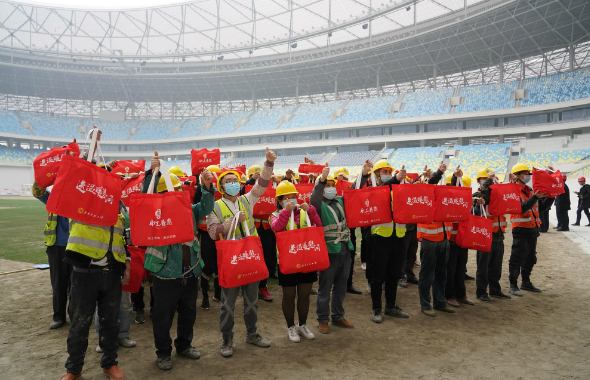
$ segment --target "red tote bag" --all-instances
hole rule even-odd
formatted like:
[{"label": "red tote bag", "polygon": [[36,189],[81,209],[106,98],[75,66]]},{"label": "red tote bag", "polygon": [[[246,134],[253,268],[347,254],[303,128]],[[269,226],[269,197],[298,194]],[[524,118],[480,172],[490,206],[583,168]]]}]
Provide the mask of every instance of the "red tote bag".
[{"label": "red tote bag", "polygon": [[161,170],[167,186],[167,192],[163,194],[153,194],[157,170],[155,170],[150,183],[147,194],[132,194],[129,210],[132,244],[140,246],[163,246],[173,244],[180,244],[194,240],[194,217],[188,192],[175,192],[172,183],[162,160],[160,160]]},{"label": "red tote bag", "polygon": [[[244,221],[242,227],[248,237],[246,237],[235,241],[235,230],[232,238],[228,236],[228,240],[219,240],[215,242],[217,251],[217,260],[220,286],[227,288],[234,288],[267,279],[269,274],[268,269],[264,260],[262,245],[259,237],[255,236],[249,236],[249,231]],[[237,216],[233,218],[230,232],[237,228],[238,220]]]},{"label": "red tote bag", "polygon": [[140,287],[144,276],[145,270],[144,268],[145,254],[146,249],[134,246],[128,245],[127,247],[130,253],[131,260],[130,265],[130,280],[128,284],[122,286],[122,291],[130,293],[137,293]]},{"label": "red tote bag", "polygon": [[363,227],[392,222],[391,207],[391,196],[389,186],[376,186],[375,177],[371,174],[373,186],[369,188],[360,189],[361,175],[359,174],[356,183],[356,189],[345,190],[344,195],[345,211],[348,225],[350,228]]},{"label": "red tote bag", "polygon": [[220,165],[220,149],[207,150],[209,149],[202,149],[198,150],[192,149],[191,152],[191,169],[194,176],[201,174],[204,169],[211,165]]},{"label": "red tote bag", "polygon": [[539,192],[544,193],[549,198],[554,198],[561,194],[565,192],[563,180],[563,176],[559,170],[552,174],[550,174],[543,170],[536,170],[532,172],[533,192]]},{"label": "red tote bag", "polygon": [[113,167],[112,165],[113,172],[117,173],[130,174],[136,173],[137,174],[141,173],[145,171],[145,160],[119,160]]},{"label": "red tote bag", "polygon": [[112,226],[116,224],[118,217],[121,194],[120,176],[110,172],[92,163],[70,155],[65,155],[62,160],[52,192],[46,205],[46,211],[84,223],[101,226]]},{"label": "red tote bag", "polygon": [[484,252],[490,252],[492,244],[493,222],[485,217],[482,217],[470,214],[469,216],[469,220],[465,222],[460,222],[459,225],[456,240],[457,245],[463,248],[476,250]]},{"label": "red tote bag", "polygon": [[[309,183],[305,184],[295,184],[295,187],[299,193],[297,196],[298,204],[307,203],[309,204],[311,195],[315,186],[316,185],[312,183]],[[276,209],[276,203],[275,205],[275,211]]]},{"label": "red tote bag", "polygon": [[[267,221],[272,213],[277,210],[276,199],[276,189],[269,185],[264,194],[260,197],[256,203],[253,208],[253,217],[260,220]],[[245,188],[246,193],[249,193],[252,189],[254,185],[246,185]]]},{"label": "red tote bag", "polygon": [[344,191],[349,189],[352,184],[352,182],[350,182],[343,180],[338,180],[336,184],[337,196],[342,196],[344,195]]},{"label": "red tote bag", "polygon": [[520,214],[522,210],[521,207],[521,188],[519,185],[512,183],[504,183],[502,184],[495,184],[490,186],[491,191],[490,196],[490,202],[488,206],[488,209],[491,215]]},{"label": "red tote bag", "polygon": [[321,174],[325,166],[326,165],[320,165],[304,164],[300,164],[299,167],[299,173],[312,174],[318,175]]},{"label": "red tote bag", "polygon": [[76,157],[80,155],[79,147],[77,143],[73,142],[64,147],[56,147],[46,152],[39,154],[33,162],[35,180],[40,187],[45,188],[54,184],[63,156],[70,153]]},{"label": "red tote bag", "polygon": [[472,204],[472,189],[463,187],[459,178],[458,181],[458,186],[435,186],[435,203],[434,222],[449,222],[468,221]]},{"label": "red tote bag", "polygon": [[434,208],[435,194],[435,185],[427,184],[407,184],[392,185],[392,196],[393,200],[392,205],[394,223],[403,224],[430,223],[434,222],[435,206]]},{"label": "red tote bag", "polygon": [[121,196],[121,200],[127,208],[129,207],[130,201],[132,195],[141,193],[143,186],[143,182],[146,174],[142,174],[136,178],[130,178],[121,180],[121,188],[122,192]]}]

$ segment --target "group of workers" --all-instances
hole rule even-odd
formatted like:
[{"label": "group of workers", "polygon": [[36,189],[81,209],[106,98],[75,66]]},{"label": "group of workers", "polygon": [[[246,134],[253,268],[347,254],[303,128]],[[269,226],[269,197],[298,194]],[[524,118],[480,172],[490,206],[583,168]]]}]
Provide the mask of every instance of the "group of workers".
[{"label": "group of workers", "polygon": [[[236,169],[211,166],[202,172],[193,186],[194,239],[185,243],[145,248],[145,268],[150,275],[150,309],[158,367],[163,370],[172,369],[172,343],[177,354],[193,360],[201,356],[192,344],[197,310],[197,289],[203,290],[201,309],[209,310],[209,279],[213,279],[214,299],[220,302],[219,327],[222,336],[221,355],[227,358],[233,354],[233,331],[236,302],[241,293],[247,343],[260,347],[270,347],[271,343],[257,332],[259,299],[272,302],[265,280],[233,288],[225,288],[219,285],[215,241],[235,235],[235,240],[255,235],[260,237],[270,277],[277,278],[282,290],[282,310],[287,326],[287,336],[293,342],[316,338],[307,323],[313,284],[319,280],[316,305],[317,331],[323,334],[331,333],[329,324],[343,328],[354,328],[353,324],[345,318],[344,301],[346,293],[363,294],[351,285],[352,267],[356,250],[356,232],[348,227],[343,197],[338,195],[336,183],[347,179],[348,171],[344,168],[331,177],[328,165],[317,177],[309,203],[298,203],[297,179],[292,171],[282,177],[272,174],[276,154],[267,148],[264,166],[251,166],[245,179]],[[61,380],[72,380],[81,377],[88,341],[89,330],[94,318],[99,341],[97,351],[102,352],[101,368],[111,380],[124,380],[125,374],[118,368],[117,353],[119,346],[132,347],[136,344],[130,337],[131,307],[136,311],[135,323],[144,323],[144,288],[132,295],[121,290],[130,279],[130,260],[128,235],[129,221],[127,208],[121,203],[117,223],[110,227],[90,225],[49,213],[44,233],[50,266],[54,314],[50,329],[56,329],[64,325],[68,313],[71,322],[67,343],[67,373]],[[466,293],[465,282],[468,250],[455,244],[459,223],[435,222],[426,224],[404,225],[392,222],[361,229],[361,259],[371,297],[371,321],[382,324],[385,316],[410,318],[397,302],[397,288],[417,283],[421,310],[426,316],[435,317],[437,312],[455,313],[460,304],[475,305]],[[531,281],[531,273],[537,260],[536,249],[541,225],[540,213],[550,208],[554,200],[530,189],[531,169],[521,162],[512,168],[509,179],[521,187],[521,213],[510,217],[513,239],[509,262],[509,294],[522,297],[522,291],[541,292]],[[476,296],[482,302],[492,302],[491,297],[506,299],[512,296],[503,293],[500,283],[504,252],[504,238],[508,222],[506,215],[491,215],[485,212],[490,201],[490,186],[498,182],[495,172],[483,168],[475,178],[477,190],[473,195],[473,213],[487,217],[493,224],[492,249],[488,252],[477,251]],[[330,266],[322,272],[283,274],[278,267],[275,232],[323,225]],[[407,182],[409,178],[404,167],[396,171],[386,159],[374,163],[368,160],[362,164],[360,187],[371,186],[371,175],[375,176],[375,186],[391,186]],[[458,167],[449,175],[446,164],[442,162],[435,172],[427,168],[413,183],[438,184],[446,176],[447,185],[471,187],[471,179]],[[160,160],[156,152],[145,175],[142,192],[148,192],[153,175],[159,194],[168,191],[163,176],[171,176],[175,191],[182,191],[183,183],[178,179],[179,167],[160,172]],[[276,211],[266,220],[255,219],[254,206],[270,185],[276,188]],[[590,188],[580,177],[579,210],[589,216]],[[47,202],[51,192],[35,184],[33,192],[42,202]],[[177,313],[177,334],[173,343],[169,333]],[[420,264],[416,259],[420,247]],[[418,277],[413,271],[419,265]],[[216,201],[215,192],[222,194]],[[246,185],[254,186],[246,192]],[[563,212],[563,203],[557,213]]]}]

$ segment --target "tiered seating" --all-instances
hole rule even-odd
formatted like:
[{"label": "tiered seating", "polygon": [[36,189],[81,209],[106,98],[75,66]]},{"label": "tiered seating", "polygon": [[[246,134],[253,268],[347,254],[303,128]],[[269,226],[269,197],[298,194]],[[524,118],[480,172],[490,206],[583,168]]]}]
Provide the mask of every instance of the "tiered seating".
[{"label": "tiered seating", "polygon": [[276,160],[274,164],[300,164],[305,162],[305,157],[309,158],[310,160],[314,161],[319,164],[321,160],[326,154],[312,154],[310,155],[279,155]]},{"label": "tiered seating", "polygon": [[27,164],[31,165],[36,157],[44,150],[34,149],[23,149],[19,147],[11,147],[11,148],[1,145],[0,146],[0,162],[11,164]]},{"label": "tiered seating", "polygon": [[524,88],[528,90],[528,98],[521,101],[521,106],[531,106],[568,101],[590,97],[590,70],[578,70],[578,71],[555,74],[550,76],[530,78],[524,81]]},{"label": "tiered seating", "polygon": [[442,147],[413,147],[411,148],[399,148],[390,157],[390,162],[397,170],[404,164],[406,170],[412,172],[419,172],[421,173],[425,165],[434,170],[439,166],[441,160],[440,153],[445,149]]},{"label": "tiered seating", "polygon": [[84,124],[88,132],[95,124],[103,133],[101,139],[106,140],[126,140],[129,134],[129,130],[137,125],[139,123],[135,120],[119,121],[105,121],[97,119],[85,119]]},{"label": "tiered seating", "polygon": [[452,159],[449,166],[453,171],[460,164],[464,174],[472,178],[476,175],[479,170],[483,168],[489,168],[498,173],[504,173],[507,169],[507,165],[510,155],[505,152],[513,145],[510,143],[501,143],[497,144],[475,145],[462,146],[456,144],[455,149],[459,151],[459,155]]},{"label": "tiered seating", "polygon": [[145,120],[140,123],[138,132],[132,136],[131,140],[150,140],[165,139],[169,135],[170,131],[181,124],[182,120],[178,119],[174,119],[166,120],[162,119],[160,120]]},{"label": "tiered seating", "polygon": [[198,135],[202,136],[221,134],[226,134],[231,132],[234,130],[237,123],[239,121],[246,118],[252,112],[248,112],[234,113],[230,114],[226,114],[220,117],[214,124],[210,129],[203,131]]},{"label": "tiered seating", "polygon": [[13,111],[8,111],[0,110],[0,131],[2,132],[18,134],[23,134],[30,135],[29,131],[21,126],[17,117]]},{"label": "tiered seating", "polygon": [[290,107],[275,108],[267,110],[259,110],[251,117],[249,122],[238,130],[239,132],[262,131],[277,128],[280,120],[282,116],[292,113],[294,106],[288,106]]},{"label": "tiered seating", "polygon": [[50,137],[79,138],[78,127],[83,124],[83,120],[78,118],[58,116],[51,116],[35,113],[21,112],[20,114],[23,120],[29,121],[32,125],[36,134],[42,136]]},{"label": "tiered seating", "polygon": [[334,124],[368,121],[389,119],[391,113],[387,111],[390,104],[394,103],[397,99],[397,96],[387,96],[383,97],[375,98],[355,99],[350,101],[347,105],[345,114],[335,120]]},{"label": "tiered seating", "polygon": [[519,162],[527,164],[530,167],[545,168],[550,165],[571,163],[590,159],[590,149],[578,149],[574,150],[569,150],[545,152],[528,153],[524,153],[519,156]]},{"label": "tiered seating", "polygon": [[460,113],[511,108],[514,108],[515,104],[514,100],[510,100],[511,93],[518,89],[519,81],[511,81],[513,82],[473,86],[469,86],[461,88],[461,96],[466,97],[464,105],[456,107],[456,113]]},{"label": "tiered seating", "polygon": [[344,166],[349,168],[353,166],[362,166],[365,160],[369,159],[374,160],[379,151],[366,151],[362,152],[344,152],[340,153],[329,162],[331,167],[340,167]]},{"label": "tiered seating", "polygon": [[176,138],[192,137],[199,133],[204,126],[209,123],[214,121],[218,116],[209,116],[207,117],[202,117],[189,119],[182,127],[180,131],[172,135],[171,137]]},{"label": "tiered seating", "polygon": [[260,164],[264,162],[265,158],[264,156],[259,156],[261,157],[249,157],[235,158],[230,160],[226,162],[222,162],[223,166],[230,167],[235,166],[244,165],[248,168],[253,165],[258,164]]},{"label": "tiered seating", "polygon": [[301,105],[295,114],[292,120],[283,124],[280,128],[284,129],[324,125],[329,124],[331,120],[331,115],[333,111],[342,107],[344,100],[334,101],[325,103],[311,104],[307,104]]},{"label": "tiered seating", "polygon": [[405,118],[423,116],[429,115],[446,114],[450,113],[450,108],[444,106],[446,99],[452,96],[454,89],[450,88],[443,88],[443,89],[406,93],[403,98],[402,103],[405,103],[404,110],[395,114],[393,118]]},{"label": "tiered seating", "polygon": [[[189,175],[192,173],[191,166],[191,161],[189,160],[172,160],[168,161],[165,161],[166,166],[169,168],[173,166],[179,166],[183,171]],[[150,165],[149,161],[146,160],[146,169]]]}]

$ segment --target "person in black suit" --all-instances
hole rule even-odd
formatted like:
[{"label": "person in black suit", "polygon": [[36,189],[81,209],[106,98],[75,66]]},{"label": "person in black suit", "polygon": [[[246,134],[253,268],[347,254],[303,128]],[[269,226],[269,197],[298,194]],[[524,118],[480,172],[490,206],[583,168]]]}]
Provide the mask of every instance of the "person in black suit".
[{"label": "person in black suit", "polygon": [[558,231],[569,231],[569,219],[568,212],[571,208],[571,205],[569,189],[566,183],[567,177],[566,175],[563,175],[564,188],[565,192],[557,196],[555,202],[556,210],[557,226],[555,229]]}]

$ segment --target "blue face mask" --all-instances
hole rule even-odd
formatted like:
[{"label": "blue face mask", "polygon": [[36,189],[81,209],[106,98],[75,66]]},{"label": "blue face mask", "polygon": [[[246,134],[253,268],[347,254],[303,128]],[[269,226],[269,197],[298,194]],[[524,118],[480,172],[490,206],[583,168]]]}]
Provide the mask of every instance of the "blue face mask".
[{"label": "blue face mask", "polygon": [[232,182],[224,185],[225,191],[229,196],[236,196],[240,191],[240,184],[237,182]]},{"label": "blue face mask", "polygon": [[334,199],[337,194],[337,191],[335,187],[328,187],[330,188],[325,188],[324,192],[324,196],[325,198],[330,200]]},{"label": "blue face mask", "polygon": [[290,202],[296,204],[297,204],[297,199],[285,199],[287,200],[283,200],[282,204],[284,209],[285,207],[286,209],[287,204]]},{"label": "blue face mask", "polygon": [[392,176],[390,175],[381,175],[380,177],[382,182],[387,182],[387,181],[391,180]]}]

